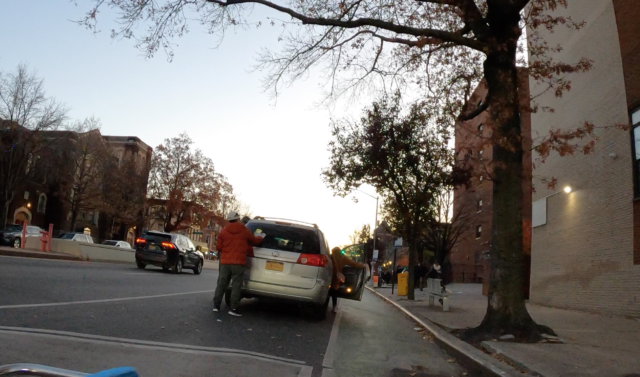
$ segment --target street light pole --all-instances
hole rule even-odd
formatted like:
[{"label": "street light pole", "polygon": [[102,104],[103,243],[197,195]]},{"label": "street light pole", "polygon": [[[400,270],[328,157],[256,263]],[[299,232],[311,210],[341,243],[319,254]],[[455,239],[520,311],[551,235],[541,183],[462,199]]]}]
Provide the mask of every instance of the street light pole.
[{"label": "street light pole", "polygon": [[[355,189],[358,191],[372,198],[376,199],[376,207],[374,224],[373,235],[373,252],[375,252],[376,248],[376,235],[375,231],[377,226],[378,206],[378,202],[379,198],[378,196],[374,196],[367,193],[358,189]],[[382,286],[380,271],[378,271],[378,287]],[[373,271],[371,271],[371,274],[373,278]]]}]

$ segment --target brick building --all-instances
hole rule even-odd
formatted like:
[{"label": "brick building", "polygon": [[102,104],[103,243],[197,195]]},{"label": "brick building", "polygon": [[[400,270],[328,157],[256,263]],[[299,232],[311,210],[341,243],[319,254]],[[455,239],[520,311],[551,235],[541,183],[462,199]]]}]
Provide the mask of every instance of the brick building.
[{"label": "brick building", "polygon": [[[640,168],[640,129],[632,127],[630,132],[612,128],[596,128],[598,140],[594,154],[563,157],[552,155],[547,162],[536,167],[535,176],[558,178],[558,189],[554,192],[534,180],[532,250],[531,301],[539,304],[615,315],[640,316],[640,200]],[[589,72],[571,75],[572,90],[558,98],[531,82],[531,90],[539,106],[549,106],[555,109],[555,113],[541,112],[532,115],[532,131],[534,135],[543,135],[551,128],[570,130],[589,120],[599,127],[621,124],[640,125],[640,9],[636,0],[568,0],[568,9],[558,8],[557,13],[572,17],[576,21],[586,21],[585,27],[577,31],[561,28],[544,36],[551,46],[560,45],[564,48],[556,54],[559,61],[576,62],[583,57],[593,60],[593,67]],[[568,194],[563,191],[564,186],[573,189]]]},{"label": "brick building", "polygon": [[[30,171],[25,183],[17,192],[7,211],[7,224],[25,222],[47,229],[50,223],[54,225],[54,234],[70,230],[71,218],[68,202],[63,196],[59,179],[63,172],[68,172],[76,169],[78,147],[83,139],[92,138],[96,142],[85,145],[95,145],[99,143],[111,154],[114,162],[133,161],[136,167],[135,173],[140,175],[140,179],[131,179],[130,184],[139,184],[143,199],[146,192],[152,149],[137,137],[119,136],[102,136],[98,129],[82,133],[71,131],[43,131],[39,136],[44,147],[38,150],[41,155],[31,156],[32,160],[28,164]],[[110,239],[121,239],[133,242],[132,230],[136,224],[123,222],[116,216],[107,216],[98,210],[87,209],[79,211],[74,231],[82,232],[85,228],[89,228],[93,237],[97,240]],[[143,204],[140,199],[137,203],[132,202],[132,206],[139,205],[142,214]]]},{"label": "brick building", "polygon": [[[473,169],[470,188],[463,187],[457,188],[454,193],[454,213],[463,212],[465,225],[449,256],[453,282],[483,282],[485,295],[488,289],[489,254],[492,230],[492,209],[493,187],[489,173],[491,169],[492,147],[487,141],[492,131],[491,120],[486,110],[474,119],[456,124],[455,141],[455,148],[458,160],[465,160]],[[525,260],[525,292],[528,292],[528,284],[531,237],[531,137],[531,113],[523,110],[521,114],[522,135],[530,135],[523,138],[523,170],[523,229]],[[519,71],[520,81],[519,90],[521,103],[528,108],[529,100],[529,88],[528,79],[524,71]],[[475,90],[468,104],[475,106],[484,99],[487,93],[487,84],[483,80]]]}]

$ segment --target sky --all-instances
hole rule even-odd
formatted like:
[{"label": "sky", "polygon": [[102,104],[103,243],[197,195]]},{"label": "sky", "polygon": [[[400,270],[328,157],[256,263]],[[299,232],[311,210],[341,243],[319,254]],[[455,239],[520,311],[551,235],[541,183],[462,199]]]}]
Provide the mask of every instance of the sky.
[{"label": "sky", "polygon": [[[279,50],[279,29],[271,27],[229,32],[221,44],[193,21],[190,34],[179,40],[172,63],[162,51],[151,59],[145,58],[131,40],[115,40],[110,37],[113,15],[104,11],[99,20],[100,33],[95,34],[71,21],[80,19],[90,6],[90,1],[48,0],[1,0],[0,5],[0,71],[12,71],[22,62],[42,76],[47,94],[69,105],[71,119],[78,120],[94,115],[102,121],[101,134],[137,136],[152,148],[184,131],[195,141],[195,146],[214,161],[217,171],[227,177],[239,198],[250,206],[254,215],[284,218],[316,223],[325,234],[331,245],[347,245],[354,230],[365,224],[374,225],[376,200],[357,192],[358,203],[349,198],[335,197],[322,181],[321,170],[329,164],[330,118],[347,115],[358,116],[364,102],[349,105],[338,103],[330,110],[314,106],[322,97],[321,71],[312,69],[308,77],[283,90],[276,103],[261,85],[266,73],[253,70],[258,52],[263,48]],[[253,14],[260,19],[270,14],[257,7]],[[363,186],[362,190],[375,195],[374,188]]]}]

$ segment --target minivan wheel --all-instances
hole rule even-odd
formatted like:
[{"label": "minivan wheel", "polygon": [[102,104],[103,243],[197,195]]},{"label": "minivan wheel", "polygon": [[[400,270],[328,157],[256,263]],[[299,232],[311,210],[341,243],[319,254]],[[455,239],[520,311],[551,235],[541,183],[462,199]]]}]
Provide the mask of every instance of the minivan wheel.
[{"label": "minivan wheel", "polygon": [[13,247],[16,248],[20,248],[21,244],[21,239],[19,238],[15,238],[13,243]]},{"label": "minivan wheel", "polygon": [[182,272],[183,264],[182,258],[178,258],[173,268],[173,272],[176,274],[180,274]]},{"label": "minivan wheel", "polygon": [[146,265],[146,264],[138,260],[136,260],[136,264],[139,269],[145,269]]},{"label": "minivan wheel", "polygon": [[203,262],[204,261],[200,260],[197,265],[193,270],[193,271],[195,275],[199,275],[202,271],[203,266]]}]

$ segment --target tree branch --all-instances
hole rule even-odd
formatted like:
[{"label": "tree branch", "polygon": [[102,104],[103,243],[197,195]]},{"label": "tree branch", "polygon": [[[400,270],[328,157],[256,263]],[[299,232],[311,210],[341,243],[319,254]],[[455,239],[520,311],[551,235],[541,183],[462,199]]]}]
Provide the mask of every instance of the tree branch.
[{"label": "tree branch", "polygon": [[418,37],[430,37],[438,39],[445,42],[451,42],[483,52],[486,46],[484,43],[473,39],[464,37],[456,32],[452,32],[435,29],[423,28],[418,28],[395,24],[391,22],[370,18],[361,18],[353,20],[347,20],[308,17],[289,8],[264,0],[207,0],[207,2],[213,3],[223,7],[240,4],[260,4],[289,15],[307,25],[332,26],[346,28],[356,28],[369,26],[401,34],[412,35]]}]

